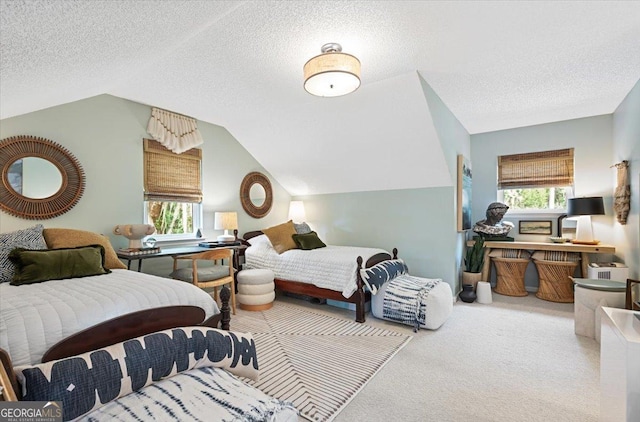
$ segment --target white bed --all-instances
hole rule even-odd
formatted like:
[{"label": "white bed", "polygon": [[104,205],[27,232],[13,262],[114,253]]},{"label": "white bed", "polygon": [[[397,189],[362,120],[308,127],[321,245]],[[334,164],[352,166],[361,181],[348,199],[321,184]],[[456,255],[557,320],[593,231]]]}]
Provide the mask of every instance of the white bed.
[{"label": "white bed", "polygon": [[340,292],[345,298],[349,298],[357,289],[357,266],[356,259],[361,256],[365,262],[374,255],[381,253],[390,254],[383,249],[375,248],[330,245],[322,248],[310,250],[292,249],[279,254],[275,251],[265,234],[247,240],[251,245],[245,252],[245,269],[267,268],[273,271],[276,279],[292,281],[311,284],[317,287]]},{"label": "white bed", "polygon": [[191,284],[127,270],[114,269],[111,274],[70,279],[45,281],[41,283],[13,286],[8,283],[0,283],[0,347],[8,352],[15,365],[34,364],[39,362],[46,351],[59,341],[90,326],[124,314],[151,308],[174,305],[191,305],[200,307],[205,310],[206,318],[219,313],[218,306],[210,295]]}]

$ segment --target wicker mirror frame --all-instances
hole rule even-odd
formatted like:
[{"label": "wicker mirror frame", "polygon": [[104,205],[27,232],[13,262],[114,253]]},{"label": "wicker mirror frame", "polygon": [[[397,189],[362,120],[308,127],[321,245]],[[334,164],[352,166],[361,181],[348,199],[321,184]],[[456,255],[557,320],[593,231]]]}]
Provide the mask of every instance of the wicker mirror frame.
[{"label": "wicker mirror frame", "polygon": [[[273,197],[272,187],[268,178],[263,174],[259,172],[251,172],[244,177],[240,187],[240,197],[242,206],[246,213],[255,218],[261,218],[267,215],[272,207]],[[261,206],[257,206],[251,201],[250,194],[251,188],[254,184],[258,184],[264,188],[266,196],[264,201]]]},{"label": "wicker mirror frame", "polygon": [[[39,220],[54,218],[69,211],[79,200],[84,192],[85,184],[85,176],[83,168],[75,157],[66,149],[60,145],[48,139],[24,135],[20,135],[0,140],[0,168],[2,172],[2,182],[0,186],[0,209],[14,216],[26,219]],[[35,157],[44,159],[56,166],[62,177],[62,183],[57,192],[46,198],[39,199],[29,198],[18,193],[11,187],[8,174],[10,166],[17,160],[29,157]]]}]

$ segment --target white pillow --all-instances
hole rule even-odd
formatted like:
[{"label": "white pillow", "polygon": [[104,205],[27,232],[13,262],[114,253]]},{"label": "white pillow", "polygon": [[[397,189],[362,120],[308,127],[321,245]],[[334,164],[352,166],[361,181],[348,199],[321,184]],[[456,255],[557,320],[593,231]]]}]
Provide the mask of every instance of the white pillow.
[{"label": "white pillow", "polygon": [[251,246],[267,246],[272,248],[273,247],[269,239],[266,235],[263,234],[252,238],[248,240]]}]

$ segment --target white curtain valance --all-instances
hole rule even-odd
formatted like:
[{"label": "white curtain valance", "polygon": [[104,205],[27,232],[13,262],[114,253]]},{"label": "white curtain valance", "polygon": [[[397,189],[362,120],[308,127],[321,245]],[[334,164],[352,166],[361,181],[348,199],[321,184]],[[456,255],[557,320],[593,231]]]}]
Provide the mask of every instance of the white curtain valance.
[{"label": "white curtain valance", "polygon": [[196,120],[192,118],[184,116],[164,110],[156,108],[152,108],[151,117],[148,123],[147,131],[150,136],[168,149],[177,154],[180,154],[203,143],[203,138],[197,127]]}]

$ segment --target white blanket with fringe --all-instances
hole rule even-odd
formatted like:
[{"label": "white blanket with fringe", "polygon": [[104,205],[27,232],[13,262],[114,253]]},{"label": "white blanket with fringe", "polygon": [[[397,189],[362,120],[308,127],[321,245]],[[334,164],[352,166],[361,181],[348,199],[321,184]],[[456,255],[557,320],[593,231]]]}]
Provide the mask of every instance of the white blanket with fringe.
[{"label": "white blanket with fringe", "polygon": [[384,318],[403,323],[404,324],[413,326],[415,332],[419,329],[421,325],[425,325],[426,315],[427,298],[432,289],[442,281],[441,279],[430,279],[412,276],[408,274],[404,274],[395,278],[389,282],[384,294],[383,305],[383,314]]}]

